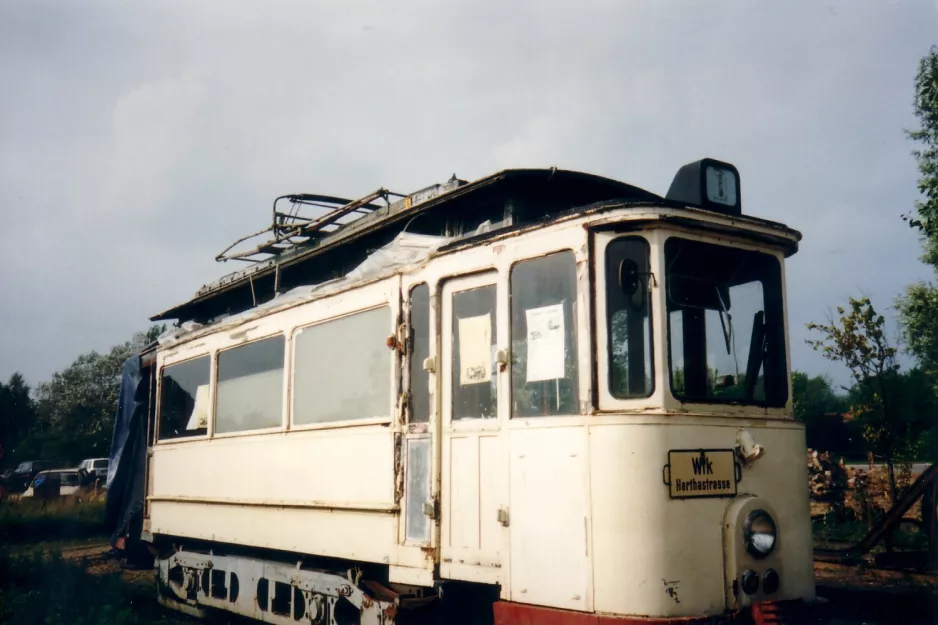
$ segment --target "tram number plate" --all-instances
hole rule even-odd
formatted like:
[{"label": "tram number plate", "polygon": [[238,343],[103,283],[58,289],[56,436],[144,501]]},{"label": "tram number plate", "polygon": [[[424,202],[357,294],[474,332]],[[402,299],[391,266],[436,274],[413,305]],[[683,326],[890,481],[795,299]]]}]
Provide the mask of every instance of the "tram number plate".
[{"label": "tram number plate", "polygon": [[736,495],[738,482],[741,477],[741,471],[736,463],[734,449],[697,449],[695,450],[669,450],[668,455],[668,463],[664,468],[664,481],[668,485],[670,497],[675,498],[731,497]]}]

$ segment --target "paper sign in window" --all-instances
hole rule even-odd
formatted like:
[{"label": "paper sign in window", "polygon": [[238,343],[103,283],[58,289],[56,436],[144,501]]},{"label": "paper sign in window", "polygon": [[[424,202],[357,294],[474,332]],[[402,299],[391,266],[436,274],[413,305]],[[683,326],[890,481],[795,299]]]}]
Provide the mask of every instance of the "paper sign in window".
[{"label": "paper sign in window", "polygon": [[460,385],[469,385],[489,382],[491,378],[492,361],[491,340],[492,333],[491,318],[489,314],[459,319],[459,345]]},{"label": "paper sign in window", "polygon": [[526,317],[527,333],[526,382],[532,382],[564,378],[565,360],[564,324],[563,303],[525,310]]},{"label": "paper sign in window", "polygon": [[193,410],[185,430],[194,430],[207,428],[209,400],[209,384],[197,386]]}]

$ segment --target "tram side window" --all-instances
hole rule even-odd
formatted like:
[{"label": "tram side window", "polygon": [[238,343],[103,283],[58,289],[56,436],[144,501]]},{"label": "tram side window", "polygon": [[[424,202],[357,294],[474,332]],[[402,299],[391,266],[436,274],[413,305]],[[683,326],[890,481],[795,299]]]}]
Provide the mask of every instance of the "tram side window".
[{"label": "tram side window", "polygon": [[608,354],[609,362],[609,389],[612,396],[621,399],[643,398],[652,395],[654,375],[652,355],[651,324],[651,303],[648,290],[649,262],[650,251],[647,241],[638,237],[623,237],[610,242],[606,249],[606,282]]},{"label": "tram side window", "polygon": [[219,433],[239,432],[281,426],[282,420],[284,351],[285,340],[282,335],[253,342],[220,352],[218,356],[215,419],[214,432]]},{"label": "tram side window", "polygon": [[161,374],[159,414],[159,439],[164,440],[205,435],[207,431],[209,406],[210,358],[208,355],[164,367]]},{"label": "tram side window", "polygon": [[578,379],[576,331],[576,264],[573,252],[566,251],[539,258],[520,262],[513,266],[510,280],[511,300],[512,364],[512,416],[525,417],[577,414]]},{"label": "tram side window", "polygon": [[430,316],[429,289],[427,284],[421,284],[412,288],[410,294],[410,322],[411,342],[410,365],[410,392],[411,412],[410,421],[415,423],[428,422],[430,411],[429,376],[423,368],[423,362],[429,357],[430,347],[430,331],[429,326]]},{"label": "tram side window", "polygon": [[387,337],[392,330],[391,312],[387,306],[344,317],[302,329],[295,338],[293,397],[293,424],[323,423],[390,416],[392,354],[386,344]]}]

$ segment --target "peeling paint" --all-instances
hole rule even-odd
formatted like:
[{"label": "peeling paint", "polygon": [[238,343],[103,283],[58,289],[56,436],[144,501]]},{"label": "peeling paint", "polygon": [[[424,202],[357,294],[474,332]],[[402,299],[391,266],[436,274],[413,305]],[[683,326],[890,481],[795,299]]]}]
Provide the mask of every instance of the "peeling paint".
[{"label": "peeling paint", "polygon": [[677,604],[681,603],[678,593],[679,580],[673,581],[668,581],[662,578],[662,581],[665,587],[666,594]]}]

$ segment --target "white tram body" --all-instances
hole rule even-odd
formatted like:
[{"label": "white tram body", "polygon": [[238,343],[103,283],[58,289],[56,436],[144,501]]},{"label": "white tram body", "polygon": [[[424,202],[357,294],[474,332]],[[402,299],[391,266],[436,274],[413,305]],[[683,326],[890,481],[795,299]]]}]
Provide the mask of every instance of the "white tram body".
[{"label": "white tram body", "polygon": [[[313,570],[312,561],[361,567],[393,594],[459,581],[496,589],[495,622],[594,622],[641,617],[656,622],[750,614],[753,604],[815,599],[803,426],[791,417],[783,261],[797,250],[800,234],[779,224],[740,214],[738,172],[728,164],[706,160],[681,169],[667,198],[609,199],[539,216],[474,227],[419,234],[401,224],[357,269],[315,284],[298,286],[256,305],[256,282],[250,307],[180,327],[162,338],[155,357],[156,405],[151,423],[143,537],[154,545],[162,578],[181,604],[232,609],[271,622],[343,622],[328,591],[275,568],[276,561]],[[551,194],[550,176],[568,176],[561,193],[599,178],[550,170],[524,173],[541,194]],[[473,185],[449,183],[424,203],[445,207],[449,196],[471,203]],[[419,214],[421,198],[412,194],[392,205]],[[360,620],[391,622],[394,609],[369,617],[362,601]],[[232,598],[232,576],[240,572],[239,597]]]}]

